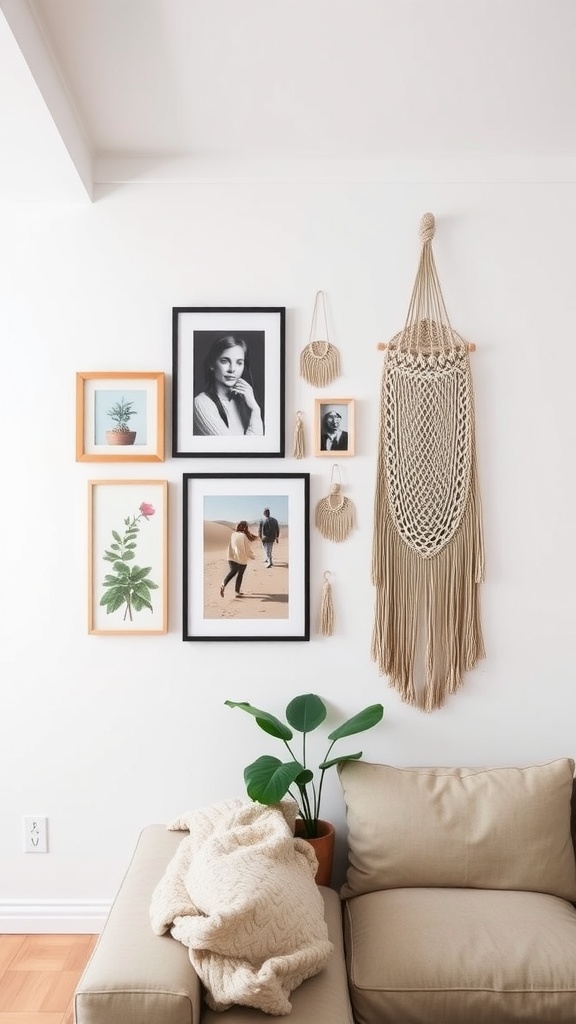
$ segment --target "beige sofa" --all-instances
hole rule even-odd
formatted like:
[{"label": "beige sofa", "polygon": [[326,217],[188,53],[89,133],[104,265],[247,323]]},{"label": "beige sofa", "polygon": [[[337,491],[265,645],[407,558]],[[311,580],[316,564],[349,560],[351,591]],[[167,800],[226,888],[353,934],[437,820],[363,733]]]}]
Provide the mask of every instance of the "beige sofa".
[{"label": "beige sofa", "polygon": [[341,767],[340,775],[347,807],[349,865],[343,890],[345,935],[351,998],[357,1024],[506,1024],[510,1022],[576,1023],[576,870],[571,814],[574,762],[566,759],[526,768],[461,769],[433,768],[403,769],[350,761]]},{"label": "beige sofa", "polygon": [[[500,1024],[511,1022],[576,1024],[576,866],[570,813],[575,763],[566,759],[524,768],[472,769],[425,768],[407,769],[349,761],[339,769],[347,811],[349,862],[341,897],[331,889],[321,889],[334,953],[326,969],[292,992],[291,1024]],[[261,1011],[238,1006],[219,1014],[207,1008],[185,947],[170,937],[153,935],[148,917],[151,895],[183,835],[154,824],[144,829],[100,940],[79,984],[75,1000],[76,1024],[255,1024],[267,1018]]]}]

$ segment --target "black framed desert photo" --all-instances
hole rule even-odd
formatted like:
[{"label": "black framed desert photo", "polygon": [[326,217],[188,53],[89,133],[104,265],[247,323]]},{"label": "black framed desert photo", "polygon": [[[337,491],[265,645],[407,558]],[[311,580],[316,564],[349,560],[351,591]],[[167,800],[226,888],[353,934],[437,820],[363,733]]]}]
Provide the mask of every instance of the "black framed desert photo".
[{"label": "black framed desert photo", "polygon": [[285,307],[174,307],[173,315],[173,457],[284,457]]},{"label": "black framed desert photo", "polygon": [[184,566],[183,571],[183,640],[309,640],[309,474],[196,474],[183,475]]}]

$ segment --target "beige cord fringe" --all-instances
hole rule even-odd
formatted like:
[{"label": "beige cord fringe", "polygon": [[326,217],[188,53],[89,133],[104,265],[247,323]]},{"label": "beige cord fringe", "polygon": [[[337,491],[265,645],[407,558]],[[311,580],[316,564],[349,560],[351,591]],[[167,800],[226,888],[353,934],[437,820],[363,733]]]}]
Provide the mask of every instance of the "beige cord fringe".
[{"label": "beige cord fringe", "polygon": [[328,637],[333,635],[334,625],[334,611],[331,585],[330,580],[331,573],[328,570],[324,572],[324,582],[322,588],[320,620],[320,630],[321,635]]},{"label": "beige cord fringe", "polygon": [[[479,605],[479,585],[484,577],[484,551],[475,446],[473,393],[468,344],[450,327],[431,248],[435,219],[428,213],[421,221],[422,252],[405,327],[389,344],[382,375],[381,411],[375,508],[372,579],[377,591],[371,655],[403,700],[428,712],[436,709],[463,684],[463,676],[484,654]],[[423,648],[424,665],[419,666],[416,659]]]},{"label": "beige cord fringe", "polygon": [[296,459],[302,459],[305,454],[305,447],[303,423],[303,415],[301,411],[296,412],[296,421],[294,433],[294,441],[293,454]]},{"label": "beige cord fringe", "polygon": [[[340,375],[340,356],[339,351],[329,340],[326,308],[324,292],[319,289],[315,298],[308,345],[302,351],[300,357],[300,376],[314,387],[321,388],[328,386]],[[324,322],[325,340],[314,340],[314,336],[320,307]]]},{"label": "beige cord fringe", "polygon": [[328,496],[322,499],[317,503],[315,511],[315,524],[323,536],[335,542],[340,542],[346,539],[355,525],[355,507],[351,501],[342,494],[341,475],[339,464],[335,463],[332,468],[331,475],[331,484]]},{"label": "beige cord fringe", "polygon": [[342,542],[348,537],[355,524],[355,507],[349,499],[341,494],[341,485],[333,482],[328,496],[322,499],[317,503],[315,513],[315,524],[324,538],[337,542]]}]

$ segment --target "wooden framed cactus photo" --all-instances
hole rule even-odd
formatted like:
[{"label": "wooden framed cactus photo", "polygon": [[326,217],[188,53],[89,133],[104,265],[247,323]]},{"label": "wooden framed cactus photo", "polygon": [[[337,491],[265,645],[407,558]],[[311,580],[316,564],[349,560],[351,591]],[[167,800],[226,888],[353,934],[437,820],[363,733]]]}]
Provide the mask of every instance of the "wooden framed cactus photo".
[{"label": "wooden framed cactus photo", "polygon": [[167,480],[140,479],[136,480],[92,480],[88,482],[89,530],[88,587],[88,633],[101,635],[120,634],[126,635],[161,634],[167,632]]},{"label": "wooden framed cactus photo", "polygon": [[78,372],[76,376],[76,461],[139,462],[164,461],[164,372]]}]

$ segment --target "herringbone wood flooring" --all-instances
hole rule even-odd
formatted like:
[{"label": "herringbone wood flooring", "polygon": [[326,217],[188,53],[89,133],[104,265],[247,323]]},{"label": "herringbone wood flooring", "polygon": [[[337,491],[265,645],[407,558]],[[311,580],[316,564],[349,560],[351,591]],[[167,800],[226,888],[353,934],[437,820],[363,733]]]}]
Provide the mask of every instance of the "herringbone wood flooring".
[{"label": "herringbone wood flooring", "polygon": [[73,1024],[73,992],[97,940],[95,935],[15,935],[0,935],[0,1024]]}]

